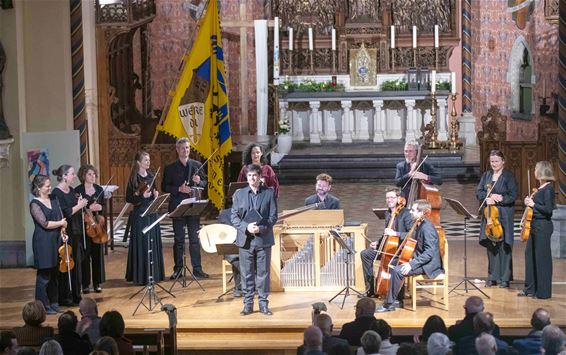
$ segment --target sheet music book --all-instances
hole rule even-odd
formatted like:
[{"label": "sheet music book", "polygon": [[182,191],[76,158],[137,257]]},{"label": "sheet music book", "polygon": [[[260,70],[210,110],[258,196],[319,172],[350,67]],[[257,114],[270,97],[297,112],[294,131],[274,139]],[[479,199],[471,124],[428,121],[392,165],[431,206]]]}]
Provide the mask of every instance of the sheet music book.
[{"label": "sheet music book", "polygon": [[257,210],[253,209],[249,211],[248,212],[244,218],[243,221],[247,223],[253,223],[260,224],[260,223],[263,219],[262,215],[257,211]]}]

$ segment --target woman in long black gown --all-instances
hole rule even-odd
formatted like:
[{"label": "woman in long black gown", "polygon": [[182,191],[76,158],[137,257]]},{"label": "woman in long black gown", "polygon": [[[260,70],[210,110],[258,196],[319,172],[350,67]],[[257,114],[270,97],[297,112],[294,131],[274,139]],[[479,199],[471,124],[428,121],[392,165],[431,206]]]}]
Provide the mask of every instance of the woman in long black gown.
[{"label": "woman in long black gown", "polygon": [[[488,278],[486,282],[486,287],[496,286],[499,281],[499,287],[508,289],[510,280],[512,276],[512,252],[514,233],[514,206],[518,191],[516,180],[512,173],[508,170],[504,169],[505,165],[505,158],[502,152],[498,150],[492,150],[489,155],[491,170],[487,170],[483,175],[476,189],[476,197],[481,203],[485,200],[484,207],[495,205],[497,208],[501,225],[504,233],[499,241],[486,235],[486,219],[482,211],[482,217],[480,235],[480,245],[484,246],[487,250],[488,262]],[[491,195],[487,195],[491,187]]]},{"label": "woman in long black gown", "polygon": [[68,274],[64,273],[59,275],[59,303],[64,306],[77,306],[81,299],[82,275],[82,263],[84,252],[84,243],[82,209],[88,204],[87,200],[77,195],[71,184],[75,180],[76,176],[74,168],[69,165],[62,165],[51,173],[57,177],[58,183],[57,187],[53,189],[52,195],[56,198],[67,221],[67,233],[72,250],[72,256],[75,262],[75,266],[71,271],[71,292],[69,288]]},{"label": "woman in long black gown", "polygon": [[[86,236],[85,253],[82,265],[82,289],[85,294],[90,293],[91,273],[92,273],[93,290],[98,293],[102,291],[101,285],[105,280],[104,255],[104,244],[100,244],[94,243],[92,238]],[[87,208],[94,214],[103,214],[104,199],[103,192],[103,188],[99,185],[95,183],[98,173],[96,168],[89,164],[85,164],[79,169],[78,176],[81,184],[75,188],[75,191],[88,201]]]},{"label": "woman in long black gown", "polygon": [[31,190],[35,198],[31,201],[29,206],[31,215],[33,219],[35,228],[33,234],[32,245],[34,257],[34,266],[37,270],[35,294],[35,299],[42,302],[48,314],[55,314],[59,311],[58,298],[58,249],[61,240],[63,243],[67,238],[61,234],[61,228],[67,228],[67,221],[62,215],[59,205],[56,199],[50,198],[51,187],[51,183],[48,176],[42,175],[36,175],[32,183]]},{"label": "woman in long black gown", "polygon": [[140,186],[142,183],[149,187],[153,180],[154,174],[149,172],[150,164],[150,155],[146,152],[141,151],[136,154],[126,193],[126,201],[132,204],[134,208],[130,215],[131,225],[130,239],[126,275],[126,280],[139,285],[147,284],[148,280],[150,263],[149,264],[148,246],[148,242],[151,246],[153,261],[153,268],[152,272],[154,282],[160,282],[164,277],[164,269],[162,245],[159,224],[145,234],[142,232],[145,227],[153,223],[157,218],[156,214],[152,214],[142,217],[143,212],[147,209],[158,194],[154,184],[149,188],[140,191]]},{"label": "woman in long black gown", "polygon": [[539,161],[535,167],[535,176],[539,183],[539,187],[533,197],[527,196],[524,200],[525,205],[533,209],[533,214],[531,224],[531,228],[525,251],[525,288],[517,295],[522,296],[532,296],[535,298],[546,299],[551,297],[552,293],[552,270],[551,237],[553,230],[552,214],[555,207],[555,192],[552,183],[555,179],[551,163],[547,161]]}]

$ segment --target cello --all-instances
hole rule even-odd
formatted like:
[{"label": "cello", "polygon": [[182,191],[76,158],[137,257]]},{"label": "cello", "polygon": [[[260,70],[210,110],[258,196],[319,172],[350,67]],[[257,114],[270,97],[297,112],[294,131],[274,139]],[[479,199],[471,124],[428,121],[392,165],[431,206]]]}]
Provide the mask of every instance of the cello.
[{"label": "cello", "polygon": [[[394,256],[388,266],[390,268],[394,268],[398,265],[401,265],[409,262],[412,258],[417,244],[417,240],[412,237],[416,228],[423,220],[427,216],[424,214],[415,220],[415,222],[407,234],[405,238],[395,253]],[[394,266],[393,264],[394,260],[398,262]]]}]

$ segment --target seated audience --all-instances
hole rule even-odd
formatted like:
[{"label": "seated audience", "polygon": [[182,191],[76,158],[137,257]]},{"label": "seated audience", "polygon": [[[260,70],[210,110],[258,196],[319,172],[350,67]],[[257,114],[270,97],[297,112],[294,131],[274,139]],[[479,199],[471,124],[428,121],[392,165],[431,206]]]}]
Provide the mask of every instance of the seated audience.
[{"label": "seated audience", "polygon": [[376,308],[375,302],[369,298],[360,298],[356,305],[355,315],[356,317],[354,321],[344,324],[341,330],[339,337],[343,339],[346,339],[351,346],[361,346],[360,339],[363,334],[366,330],[371,330],[371,327],[377,319],[376,319],[374,315]]},{"label": "seated audience", "polygon": [[428,318],[423,326],[421,338],[415,335],[415,347],[419,353],[425,353],[427,348],[427,342],[430,336],[434,333],[441,333],[447,335],[448,333],[447,328],[443,319],[437,315],[433,315]]},{"label": "seated audience", "polygon": [[92,349],[91,345],[87,337],[82,337],[75,331],[77,326],[78,321],[76,316],[73,311],[67,311],[61,315],[58,320],[58,330],[59,334],[55,338],[62,348],[65,355],[82,355],[80,354],[88,355]]},{"label": "seated audience", "polygon": [[[470,296],[465,302],[464,308],[465,310],[465,318],[459,321],[454,325],[448,328],[448,335],[451,340],[456,343],[464,336],[469,336],[474,334],[473,327],[473,319],[476,314],[484,311],[484,305],[483,301],[480,297],[476,296]],[[494,337],[499,337],[499,327],[495,323],[493,333]]]},{"label": "seated audience", "polygon": [[118,346],[116,342],[112,337],[108,336],[103,336],[98,339],[94,346],[94,350],[103,351],[107,353],[109,355],[119,355],[119,351]]},{"label": "seated audience", "polygon": [[544,351],[544,355],[555,355],[560,354],[562,355],[565,351],[565,342],[566,340],[565,335],[559,327],[554,325],[548,325],[543,328],[541,339],[542,344],[542,348]]},{"label": "seated audience", "polygon": [[322,351],[322,340],[323,336],[322,332],[319,327],[313,326],[309,326],[304,332],[304,340],[305,350],[304,355],[322,355],[326,354]]},{"label": "seated audience", "polygon": [[37,355],[37,353],[35,349],[31,347],[27,346],[23,346],[25,347],[20,347],[16,354],[17,355]]},{"label": "seated audience", "polygon": [[54,331],[52,327],[42,325],[46,318],[47,313],[43,304],[41,301],[35,300],[25,304],[22,310],[22,317],[25,324],[21,327],[15,327],[13,330],[16,335],[19,346],[34,346],[39,347],[47,339],[53,337]]},{"label": "seated audience", "polygon": [[360,340],[362,349],[366,355],[380,355],[379,351],[381,343],[381,338],[378,333],[372,330],[367,330],[362,336]]},{"label": "seated audience", "polygon": [[[473,335],[465,336],[461,338],[456,344],[455,349],[455,354],[476,354],[475,347],[475,339],[484,333],[492,335],[495,328],[495,324],[493,320],[493,315],[488,312],[480,312],[475,315],[473,319]],[[508,344],[494,336],[497,345],[497,349],[503,351],[508,349]]]},{"label": "seated audience", "polygon": [[331,349],[327,354],[328,355],[351,355],[352,351],[350,346],[346,344],[338,344],[332,348]]},{"label": "seated audience", "polygon": [[[331,349],[335,346],[339,344],[344,344],[350,346],[346,340],[336,337],[332,335],[333,325],[331,317],[327,313],[322,313],[315,317],[314,325],[318,327],[321,331],[323,335],[322,345],[322,349],[324,353],[329,353]],[[304,349],[305,347],[303,343],[297,350],[297,355],[301,355],[304,354]]]},{"label": "seated audience", "polygon": [[[379,351],[380,355],[395,355],[400,345],[391,343],[390,338],[392,335],[392,329],[386,321],[381,319],[377,319],[375,323],[372,325],[371,329],[378,333],[381,339],[381,343]],[[361,355],[359,351],[357,355]]]},{"label": "seated audience", "polygon": [[61,346],[56,340],[52,339],[45,342],[44,342],[40,349],[39,354],[40,355],[64,355],[63,350]]},{"label": "seated audience", "polygon": [[531,324],[532,328],[527,337],[521,339],[517,339],[513,341],[513,346],[520,354],[529,355],[536,355],[540,354],[542,332],[545,326],[550,325],[550,314],[546,309],[542,308],[538,308],[533,312],[530,324]]},{"label": "seated audience", "polygon": [[416,355],[418,354],[414,343],[401,343],[397,352],[397,355]]},{"label": "seated audience", "polygon": [[429,335],[426,342],[427,346],[426,348],[427,354],[436,355],[443,355],[452,354],[452,349],[451,351],[452,343],[446,334],[447,333],[436,332]]},{"label": "seated audience", "polygon": [[97,342],[100,337],[100,329],[99,327],[101,319],[98,315],[97,305],[94,299],[86,297],[83,297],[79,304],[79,311],[82,317],[77,326],[77,333],[82,336],[86,334],[88,337],[92,346]]},{"label": "seated audience", "polygon": [[133,346],[130,340],[124,336],[125,324],[122,315],[117,311],[113,310],[105,313],[102,318],[100,324],[100,333],[101,337],[108,336],[112,337],[117,343],[120,355],[133,355],[134,353]]},{"label": "seated audience", "polygon": [[495,339],[492,335],[487,333],[483,333],[475,339],[475,347],[477,354],[482,355],[495,355],[497,351],[497,344]]},{"label": "seated audience", "polygon": [[0,331],[0,355],[15,355],[18,350],[18,341],[16,335],[13,331]]}]

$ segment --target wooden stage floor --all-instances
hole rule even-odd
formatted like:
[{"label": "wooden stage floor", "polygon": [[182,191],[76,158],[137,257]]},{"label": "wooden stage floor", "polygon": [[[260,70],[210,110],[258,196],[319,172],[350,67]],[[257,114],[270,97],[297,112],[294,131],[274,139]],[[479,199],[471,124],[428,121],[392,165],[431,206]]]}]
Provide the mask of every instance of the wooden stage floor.
[{"label": "wooden stage floor", "polygon": [[[178,309],[179,349],[193,350],[193,353],[209,353],[203,349],[265,349],[277,353],[294,353],[294,349],[302,342],[302,330],[311,323],[311,304],[324,301],[337,329],[354,318],[354,306],[358,298],[351,296],[346,300],[344,309],[340,309],[341,297],[331,303],[327,302],[336,292],[301,292],[271,293],[270,298],[270,307],[275,314],[270,317],[257,313],[241,318],[242,300],[226,296],[220,301],[216,298],[222,293],[221,264],[220,256],[203,253],[203,268],[211,275],[210,279],[202,281],[204,292],[194,283],[184,289],[177,286],[173,291],[175,299],[159,291],[164,303],[173,303]],[[516,297],[517,292],[522,288],[524,277],[524,244],[516,240],[513,252],[514,278],[510,289],[484,288],[483,283],[478,285],[491,298],[485,300],[486,310],[493,313],[495,320],[502,328],[502,334],[526,334],[532,311],[539,307],[549,308],[553,323],[566,328],[566,259],[554,259],[553,298],[548,300],[539,300]],[[127,328],[134,329],[168,327],[167,315],[157,309],[151,312],[141,308],[136,315],[131,316],[140,298],[127,299],[139,290],[138,286],[131,285],[124,280],[127,254],[127,249],[118,245],[114,251],[109,251],[106,261],[107,279],[103,292],[89,294],[99,303],[99,313],[114,309],[121,312],[125,319]],[[450,311],[443,310],[439,294],[435,297],[420,290],[416,313],[406,309],[376,316],[387,320],[394,328],[394,336],[416,334],[428,316],[435,314],[441,316],[449,326],[463,317],[463,304],[468,295],[482,295],[472,288],[467,295],[461,287],[449,296]],[[0,322],[2,329],[22,324],[21,310],[24,303],[34,298],[35,272],[32,268],[18,269],[0,269]],[[487,259],[484,248],[477,245],[477,236],[468,238],[468,276],[473,279],[485,280]],[[455,286],[464,275],[463,256],[464,239],[460,238],[448,238],[450,250],[450,283]],[[172,242],[164,241],[166,275],[172,271]],[[56,327],[57,316],[48,316],[47,323]],[[282,208],[290,208],[289,196],[281,201]],[[382,206],[381,200],[373,199],[374,207]],[[283,185],[282,196],[292,188]],[[166,281],[161,284],[168,289],[172,282]],[[346,207],[351,203],[345,198]]]}]

